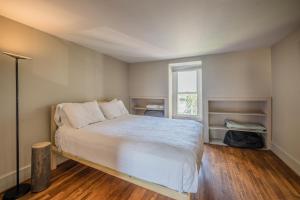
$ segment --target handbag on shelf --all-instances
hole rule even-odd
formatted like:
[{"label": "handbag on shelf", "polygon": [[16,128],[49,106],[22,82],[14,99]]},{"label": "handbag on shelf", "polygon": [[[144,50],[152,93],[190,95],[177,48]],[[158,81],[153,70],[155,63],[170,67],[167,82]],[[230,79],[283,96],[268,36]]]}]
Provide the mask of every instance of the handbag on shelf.
[{"label": "handbag on shelf", "polygon": [[262,148],[264,147],[264,143],[262,135],[259,133],[242,131],[230,130],[228,131],[227,131],[223,142],[229,146],[241,148],[250,148],[254,149],[258,148]]}]

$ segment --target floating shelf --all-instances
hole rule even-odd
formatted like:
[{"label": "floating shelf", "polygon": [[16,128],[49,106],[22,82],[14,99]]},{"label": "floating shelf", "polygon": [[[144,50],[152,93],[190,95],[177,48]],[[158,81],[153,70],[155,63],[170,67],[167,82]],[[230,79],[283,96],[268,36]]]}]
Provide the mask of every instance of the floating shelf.
[{"label": "floating shelf", "polygon": [[152,110],[155,111],[153,110],[158,111],[164,111],[164,108],[153,108],[139,107],[135,107],[132,109],[139,110]]},{"label": "floating shelf", "polygon": [[147,110],[147,108],[143,107],[135,107],[132,109],[139,110]]},{"label": "floating shelf", "polygon": [[248,116],[258,116],[265,117],[268,116],[264,113],[254,112],[226,112],[222,111],[224,112],[220,112],[212,111],[214,112],[209,112],[210,115],[233,115]]},{"label": "floating shelf", "polygon": [[[163,117],[167,117],[168,113],[167,102],[167,98],[163,97],[138,97],[134,96],[136,97],[130,97],[130,112],[131,114],[140,115],[144,115],[146,111],[156,111],[161,113],[161,112],[163,113]],[[147,105],[158,105],[163,107],[151,108],[147,108]]]},{"label": "floating shelf", "polygon": [[261,133],[265,133],[268,131],[263,131],[251,130],[241,129],[229,128],[224,126],[216,125],[212,125],[214,126],[210,126],[209,129],[212,130],[226,130],[224,131],[232,130],[246,132],[252,132]]}]

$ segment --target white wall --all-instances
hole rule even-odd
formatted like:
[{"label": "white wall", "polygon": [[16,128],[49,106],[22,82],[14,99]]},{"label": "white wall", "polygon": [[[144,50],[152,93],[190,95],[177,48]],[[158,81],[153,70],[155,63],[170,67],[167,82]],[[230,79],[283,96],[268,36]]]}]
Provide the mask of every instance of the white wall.
[{"label": "white wall", "polygon": [[271,48],[272,62],[272,76],[273,86],[272,90],[273,94],[273,143],[272,150],[293,169],[300,175],[300,127],[299,129],[300,121],[300,29],[299,29],[275,45]]},{"label": "white wall", "polygon": [[103,79],[104,77],[103,89],[104,93],[103,96],[110,99],[113,98],[117,98],[123,100],[124,103],[128,108],[129,104],[129,99],[128,94],[129,96],[128,77],[128,64],[125,64],[125,63],[114,58],[106,55],[103,63],[104,69],[103,75],[104,73]]},{"label": "white wall", "polygon": [[157,96],[168,97],[168,61],[158,61],[156,62],[149,62],[141,63],[129,64],[129,92],[130,96]]},{"label": "white wall", "polygon": [[[50,105],[66,101],[81,101],[107,97],[118,97],[128,103],[128,68],[127,64],[89,49],[80,46],[73,43],[62,40],[47,34],[5,18],[0,17],[0,52],[5,51],[17,52],[26,55],[31,56],[33,60],[20,61],[20,140],[21,144],[20,149],[20,165],[23,169],[21,175],[22,178],[28,178],[30,171],[31,145],[36,142],[43,141],[49,141],[50,123]],[[13,59],[0,53],[0,139],[0,191],[11,186],[15,183],[15,178],[14,174],[15,164],[15,64]]]},{"label": "white wall", "polygon": [[129,92],[130,96],[161,96],[168,97],[168,64],[171,63],[199,60],[203,61],[203,77],[204,97],[258,97],[271,96],[271,73],[270,48],[260,49],[238,52],[203,56],[163,61],[129,64]]}]

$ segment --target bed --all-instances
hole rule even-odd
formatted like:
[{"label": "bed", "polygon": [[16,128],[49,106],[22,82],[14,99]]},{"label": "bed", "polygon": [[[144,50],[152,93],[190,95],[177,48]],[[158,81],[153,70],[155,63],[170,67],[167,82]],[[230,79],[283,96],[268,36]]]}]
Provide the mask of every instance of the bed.
[{"label": "bed", "polygon": [[53,168],[56,168],[55,157],[58,154],[122,179],[156,192],[175,199],[190,199],[190,193],[197,193],[198,183],[198,177],[203,150],[203,142],[202,125],[198,122],[187,120],[177,120],[145,116],[127,115],[97,123],[91,124],[78,130],[71,127],[63,127],[57,128],[53,118],[55,110],[55,105],[52,108],[51,138],[53,155]]}]

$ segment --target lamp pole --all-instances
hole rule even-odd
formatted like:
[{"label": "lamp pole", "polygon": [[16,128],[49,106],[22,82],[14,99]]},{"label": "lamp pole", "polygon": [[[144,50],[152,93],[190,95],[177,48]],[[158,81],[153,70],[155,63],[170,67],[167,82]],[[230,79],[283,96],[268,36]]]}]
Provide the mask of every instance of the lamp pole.
[{"label": "lamp pole", "polygon": [[15,79],[16,89],[16,186],[8,190],[4,193],[3,200],[10,200],[19,198],[23,196],[30,191],[30,184],[20,184],[19,159],[19,109],[19,60],[21,59],[25,60],[28,59],[32,59],[28,57],[15,54],[6,52],[2,52],[5,54],[15,59],[15,73],[16,81]]},{"label": "lamp pole", "polygon": [[19,67],[18,62],[19,64],[19,58],[16,58],[15,60],[16,64],[15,68],[16,72],[16,91],[16,166],[17,172],[16,177],[17,189],[19,192]]}]

